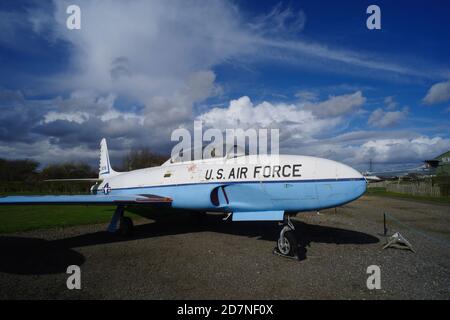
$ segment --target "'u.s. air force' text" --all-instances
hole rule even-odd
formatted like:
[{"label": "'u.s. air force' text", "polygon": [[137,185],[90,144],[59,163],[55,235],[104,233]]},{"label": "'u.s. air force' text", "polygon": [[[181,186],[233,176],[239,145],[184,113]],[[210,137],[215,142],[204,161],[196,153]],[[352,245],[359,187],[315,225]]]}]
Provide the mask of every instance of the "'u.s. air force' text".
[{"label": "'u.s. air force' text", "polygon": [[248,167],[244,166],[240,167],[235,167],[228,169],[221,168],[215,169],[207,169],[205,173],[205,180],[240,179],[255,179],[263,177],[266,178],[280,178],[297,177],[301,177],[300,170],[302,166],[301,164],[287,164],[285,165],[262,166]]}]

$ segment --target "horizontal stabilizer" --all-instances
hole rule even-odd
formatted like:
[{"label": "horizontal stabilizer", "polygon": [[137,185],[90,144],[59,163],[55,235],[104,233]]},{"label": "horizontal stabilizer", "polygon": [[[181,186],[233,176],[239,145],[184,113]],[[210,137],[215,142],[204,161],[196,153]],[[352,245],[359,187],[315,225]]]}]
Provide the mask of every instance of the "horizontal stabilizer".
[{"label": "horizontal stabilizer", "polygon": [[97,178],[83,178],[79,179],[49,179],[43,181],[45,182],[99,182],[103,181],[103,179]]}]

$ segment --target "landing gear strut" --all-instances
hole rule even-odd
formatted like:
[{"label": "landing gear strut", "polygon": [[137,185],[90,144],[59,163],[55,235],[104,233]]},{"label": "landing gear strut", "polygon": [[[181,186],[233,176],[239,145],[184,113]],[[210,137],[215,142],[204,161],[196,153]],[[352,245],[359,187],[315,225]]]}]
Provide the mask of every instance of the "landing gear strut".
[{"label": "landing gear strut", "polygon": [[133,231],[134,227],[132,219],[129,217],[122,217],[120,220],[120,222],[119,231],[122,236],[129,237],[133,235]]},{"label": "landing gear strut", "polygon": [[[115,211],[115,212],[107,229],[108,232],[114,233],[118,230],[120,234],[124,236],[131,236],[133,233],[133,223],[131,218],[127,217],[124,216],[124,206],[118,205]],[[118,227],[119,224],[119,229]]]},{"label": "landing gear strut", "polygon": [[294,232],[295,228],[290,219],[289,215],[286,214],[284,217],[283,226],[277,241],[277,246],[274,250],[274,253],[286,257],[292,258],[296,258],[297,254],[298,246],[296,237]]}]

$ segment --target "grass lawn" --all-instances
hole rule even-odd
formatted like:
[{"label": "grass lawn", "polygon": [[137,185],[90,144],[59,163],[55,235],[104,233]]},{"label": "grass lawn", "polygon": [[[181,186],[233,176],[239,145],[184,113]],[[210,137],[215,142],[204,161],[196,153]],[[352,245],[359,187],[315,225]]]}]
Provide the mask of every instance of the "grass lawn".
[{"label": "grass lawn", "polygon": [[[46,229],[56,227],[63,227],[87,224],[104,223],[110,221],[115,209],[115,206],[84,206],[80,205],[74,206],[58,206],[54,205],[50,206],[30,206],[0,206],[0,234],[11,233],[21,231],[26,231],[38,229]],[[127,216],[135,219],[141,216],[127,212]]]},{"label": "grass lawn", "polygon": [[373,188],[368,188],[366,193],[367,195],[384,196],[398,198],[413,200],[431,202],[444,203],[450,204],[450,198],[448,197],[439,197],[423,196],[419,196],[394,192],[386,191],[386,188],[382,187],[375,187]]}]

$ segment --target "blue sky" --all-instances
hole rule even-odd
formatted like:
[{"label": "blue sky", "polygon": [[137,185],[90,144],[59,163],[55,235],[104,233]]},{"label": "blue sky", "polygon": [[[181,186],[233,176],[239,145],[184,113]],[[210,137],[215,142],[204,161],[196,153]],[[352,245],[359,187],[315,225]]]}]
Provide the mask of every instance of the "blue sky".
[{"label": "blue sky", "polygon": [[[120,1],[95,3],[91,1],[4,1],[0,3],[0,153],[6,158],[33,158],[44,163],[68,160],[96,161],[99,139],[104,136],[108,139],[113,158],[117,160],[130,148],[148,147],[160,153],[170,152],[170,133],[177,127],[192,128],[194,120],[203,119],[205,127],[227,128],[239,126],[249,128],[274,127],[281,130],[280,146],[283,152],[327,157],[365,169],[372,158],[379,168],[416,163],[450,149],[449,123],[450,109],[450,29],[448,1],[230,1],[152,1],[136,0],[127,5]],[[67,30],[65,10],[70,3],[80,5],[82,30]],[[381,7],[381,30],[368,30],[366,9],[371,3]]]}]

